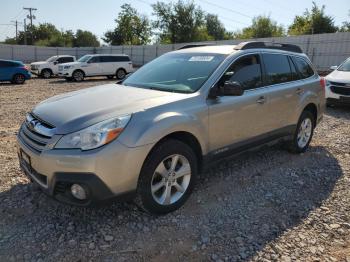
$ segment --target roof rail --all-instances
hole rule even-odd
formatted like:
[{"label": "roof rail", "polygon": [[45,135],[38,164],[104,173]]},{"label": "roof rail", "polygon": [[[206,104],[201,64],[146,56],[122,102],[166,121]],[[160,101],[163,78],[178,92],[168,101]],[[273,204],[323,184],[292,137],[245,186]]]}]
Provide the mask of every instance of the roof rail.
[{"label": "roof rail", "polygon": [[302,49],[299,46],[291,44],[287,44],[270,42],[265,42],[251,41],[249,42],[243,42],[239,44],[235,47],[235,50],[244,50],[258,48],[274,49],[287,51],[299,53],[303,53]]},{"label": "roof rail", "polygon": [[191,48],[200,47],[211,45],[213,44],[187,44],[189,45],[185,45],[179,48],[178,50]]}]

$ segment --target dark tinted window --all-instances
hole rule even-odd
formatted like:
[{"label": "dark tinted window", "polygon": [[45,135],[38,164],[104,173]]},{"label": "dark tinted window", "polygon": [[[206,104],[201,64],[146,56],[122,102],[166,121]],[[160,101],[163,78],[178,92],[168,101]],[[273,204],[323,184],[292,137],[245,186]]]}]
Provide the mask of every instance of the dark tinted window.
[{"label": "dark tinted window", "polygon": [[58,59],[57,60],[59,64],[64,63],[73,62],[73,60],[74,62],[73,57],[61,57]]},{"label": "dark tinted window", "polygon": [[310,65],[302,58],[296,57],[294,57],[292,58],[301,76],[302,79],[307,78],[315,74],[314,73],[314,72]]},{"label": "dark tinted window", "polygon": [[89,63],[99,63],[100,62],[100,58],[102,57],[99,56],[95,56],[91,58],[88,62]]},{"label": "dark tinted window", "polygon": [[290,69],[291,67],[292,80],[297,80],[301,79],[301,78],[291,57],[289,57]]},{"label": "dark tinted window", "polygon": [[0,61],[0,67],[4,68],[9,67],[15,67],[19,66],[19,64],[15,62],[5,61]]},{"label": "dark tinted window", "polygon": [[292,75],[290,66],[287,55],[273,54],[263,54],[263,56],[266,72],[266,80],[268,85],[270,85],[291,81],[292,79]]},{"label": "dark tinted window", "polygon": [[220,79],[219,85],[222,86],[225,81],[235,81],[241,84],[241,85],[245,90],[249,89],[253,89],[262,86],[261,64],[259,55],[249,55],[242,57],[235,61],[225,73],[221,80]]},{"label": "dark tinted window", "polygon": [[101,62],[123,62],[130,61],[130,60],[128,56],[101,56]]}]

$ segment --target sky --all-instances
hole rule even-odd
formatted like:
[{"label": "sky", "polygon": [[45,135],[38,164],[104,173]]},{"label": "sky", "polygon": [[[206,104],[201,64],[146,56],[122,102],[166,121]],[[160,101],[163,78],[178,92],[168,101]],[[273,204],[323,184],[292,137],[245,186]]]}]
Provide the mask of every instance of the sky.
[{"label": "sky", "polygon": [[[51,0],[1,0],[0,17],[0,41],[15,36],[15,27],[11,25],[11,21],[17,20],[23,23],[24,18],[28,15],[28,11],[22,9],[25,7],[33,7],[38,9],[33,13],[36,17],[33,23],[35,24],[47,22],[54,24],[59,30],[71,30],[75,31],[78,29],[88,30],[97,35],[100,39],[106,31],[115,28],[115,20],[120,10],[120,6],[125,3],[129,3],[138,10],[139,13],[147,15],[152,19],[152,11],[151,4],[156,3],[157,0],[61,0],[55,1]],[[268,15],[277,22],[285,27],[292,23],[294,16],[302,14],[306,8],[311,8],[312,4],[312,0],[295,0],[291,1],[273,0],[194,0],[194,2],[204,10],[209,13],[217,14],[228,31],[234,31],[249,26],[253,17],[261,14]],[[317,5],[326,5],[326,14],[333,16],[336,25],[340,25],[343,21],[350,20],[349,14],[350,4],[350,0],[316,0]],[[171,0],[161,0],[165,2],[171,2]]]}]

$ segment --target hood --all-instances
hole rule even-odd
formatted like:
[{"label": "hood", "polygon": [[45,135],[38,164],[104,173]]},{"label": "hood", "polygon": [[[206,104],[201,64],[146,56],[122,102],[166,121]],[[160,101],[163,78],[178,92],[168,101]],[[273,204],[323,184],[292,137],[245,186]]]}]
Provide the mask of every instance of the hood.
[{"label": "hood", "polygon": [[33,65],[40,65],[38,66],[42,65],[49,64],[49,62],[45,61],[37,61],[39,62],[34,62],[30,64]]},{"label": "hood", "polygon": [[74,61],[76,62],[71,62],[60,64],[65,66],[70,65],[68,66],[80,65],[83,63],[81,62],[80,62]]},{"label": "hood", "polygon": [[327,75],[326,78],[329,82],[330,81],[345,83],[350,83],[350,72],[348,71],[342,71],[334,70],[334,71]]},{"label": "hood", "polygon": [[65,134],[73,132],[110,118],[134,113],[167,103],[186,98],[189,94],[183,94],[166,92],[125,86],[113,84],[104,85],[85,89],[56,96],[48,99],[40,103],[33,109],[32,113],[40,119],[54,126],[56,134]]}]

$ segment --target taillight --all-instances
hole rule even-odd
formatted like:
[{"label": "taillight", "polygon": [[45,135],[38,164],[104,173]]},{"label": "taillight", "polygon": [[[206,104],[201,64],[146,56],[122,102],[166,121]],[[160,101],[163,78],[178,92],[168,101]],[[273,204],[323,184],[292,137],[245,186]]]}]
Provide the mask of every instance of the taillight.
[{"label": "taillight", "polygon": [[323,89],[327,88],[326,87],[326,79],[323,77],[321,77],[320,80],[320,84]]},{"label": "taillight", "polygon": [[21,67],[21,68],[27,71],[29,71],[29,68],[26,66],[25,66]]}]

